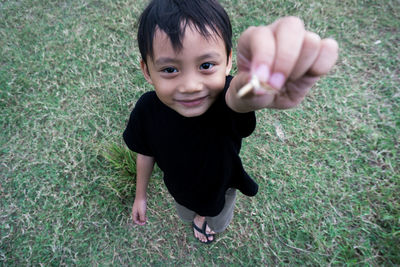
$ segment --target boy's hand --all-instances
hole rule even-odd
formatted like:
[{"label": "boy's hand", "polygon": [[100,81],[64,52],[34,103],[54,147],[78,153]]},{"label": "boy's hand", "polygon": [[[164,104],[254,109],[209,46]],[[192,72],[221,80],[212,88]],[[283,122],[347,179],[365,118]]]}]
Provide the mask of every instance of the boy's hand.
[{"label": "boy's hand", "polygon": [[[264,108],[270,108],[285,109],[294,107],[302,101],[312,86],[316,83],[320,76],[327,74],[336,62],[338,55],[338,43],[332,39],[322,39],[316,34],[305,30],[303,23],[298,17],[284,17],[267,26],[250,27],[239,37],[237,51],[238,73],[231,85],[232,92],[227,97],[228,104],[236,110],[242,112]],[[238,90],[250,80],[252,75],[256,75],[260,81],[266,83],[271,87],[277,90],[276,93],[269,93],[264,90],[254,90],[240,99],[237,95]]]},{"label": "boy's hand", "polygon": [[145,199],[135,199],[132,209],[132,218],[135,224],[142,225],[142,226],[145,225],[147,220],[146,215],[147,203]]}]

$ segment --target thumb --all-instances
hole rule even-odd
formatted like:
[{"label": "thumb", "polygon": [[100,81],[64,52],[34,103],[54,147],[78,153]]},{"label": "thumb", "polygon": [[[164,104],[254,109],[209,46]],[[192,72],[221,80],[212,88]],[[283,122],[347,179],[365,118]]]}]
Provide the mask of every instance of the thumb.
[{"label": "thumb", "polygon": [[134,222],[135,223],[139,222],[138,221],[139,214],[138,213],[136,210],[132,210],[132,214],[131,215],[132,219]]},{"label": "thumb", "polygon": [[145,211],[143,211],[139,213],[139,224],[143,225],[145,224],[147,219],[146,220],[146,216]]},{"label": "thumb", "polygon": [[246,84],[250,81],[251,77],[251,76],[249,72],[238,72],[231,81],[230,86],[236,93]]},{"label": "thumb", "polygon": [[260,26],[258,27],[251,27],[246,30],[240,37],[238,41],[238,65],[239,71],[244,70],[250,71],[252,75],[253,74],[257,75],[257,76],[261,82],[268,82],[269,77],[275,54],[275,41],[273,33],[269,27],[265,26]]}]

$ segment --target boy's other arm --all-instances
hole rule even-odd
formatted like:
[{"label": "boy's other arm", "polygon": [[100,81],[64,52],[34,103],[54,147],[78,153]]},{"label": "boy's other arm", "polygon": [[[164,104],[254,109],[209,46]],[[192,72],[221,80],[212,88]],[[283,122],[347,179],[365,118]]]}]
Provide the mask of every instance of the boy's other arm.
[{"label": "boy's other arm", "polygon": [[137,171],[137,175],[136,194],[134,203],[132,209],[132,218],[134,222],[139,225],[144,225],[147,220],[146,216],[147,202],[147,188],[152,171],[153,170],[155,161],[153,157],[147,156],[141,154],[137,154],[136,165]]},{"label": "boy's other arm", "polygon": [[[334,65],[338,57],[338,45],[336,41],[330,38],[322,39],[316,33],[305,31],[303,22],[299,18],[293,17],[284,17],[267,26],[250,27],[239,37],[237,49],[238,74],[233,79],[226,95],[226,100],[229,107],[238,112],[246,112],[264,108],[288,109],[296,106],[302,101],[311,88],[318,80],[322,76],[328,73]],[[257,76],[260,82],[265,83],[274,89],[272,93],[263,89],[253,90],[242,97],[237,95],[238,91],[249,81],[253,75]]]}]

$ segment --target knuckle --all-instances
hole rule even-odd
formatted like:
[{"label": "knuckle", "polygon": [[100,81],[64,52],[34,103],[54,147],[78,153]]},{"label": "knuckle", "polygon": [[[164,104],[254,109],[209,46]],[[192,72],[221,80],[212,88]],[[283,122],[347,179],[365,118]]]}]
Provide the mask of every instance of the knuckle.
[{"label": "knuckle", "polygon": [[257,26],[259,27],[255,27],[254,32],[256,32],[257,35],[261,35],[259,34],[263,35],[270,32],[271,31],[269,27],[267,26]]},{"label": "knuckle", "polygon": [[330,50],[331,52],[336,53],[338,52],[339,48],[339,46],[336,40],[329,38],[327,38],[322,40],[323,46]]},{"label": "knuckle", "polygon": [[318,44],[320,43],[321,39],[319,35],[313,32],[311,32],[307,31],[305,37],[305,41],[308,41],[309,43]]},{"label": "knuckle", "polygon": [[246,31],[247,34],[253,38],[257,38],[264,35],[262,34],[265,33],[267,31],[269,31],[268,27],[264,26],[250,26]]},{"label": "knuckle", "polygon": [[250,32],[251,32],[257,29],[257,27],[255,26],[252,26],[248,27],[247,31]]},{"label": "knuckle", "polygon": [[311,52],[309,51],[314,51],[314,53],[318,53],[319,49],[320,50],[322,42],[321,43],[321,38],[317,34],[310,32],[306,32],[306,33],[303,44],[302,51],[306,51],[309,53]]},{"label": "knuckle", "polygon": [[284,21],[289,24],[295,26],[304,28],[304,24],[303,20],[298,17],[294,16],[288,16],[284,18]]},{"label": "knuckle", "polygon": [[241,36],[243,38],[238,39],[240,40],[247,37],[252,35],[256,29],[258,27],[254,26],[251,26],[249,27],[243,32]]},{"label": "knuckle", "polygon": [[288,17],[284,17],[280,22],[278,28],[283,30],[285,31],[289,31],[297,34],[305,31],[304,22],[299,18],[294,16],[290,16]]}]

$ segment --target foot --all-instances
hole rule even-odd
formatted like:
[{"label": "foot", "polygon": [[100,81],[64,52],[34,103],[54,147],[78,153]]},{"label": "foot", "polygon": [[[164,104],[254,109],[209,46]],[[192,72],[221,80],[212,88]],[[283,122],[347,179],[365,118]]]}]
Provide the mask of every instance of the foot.
[{"label": "foot", "polygon": [[214,239],[216,233],[210,229],[206,222],[204,217],[197,215],[195,216],[193,223],[193,228],[195,237],[201,242],[204,243],[210,243],[215,240]]}]

